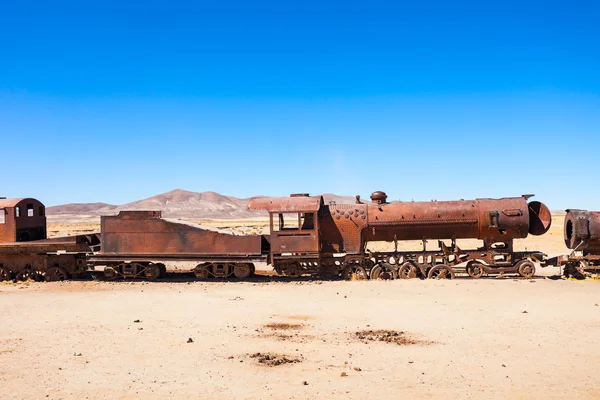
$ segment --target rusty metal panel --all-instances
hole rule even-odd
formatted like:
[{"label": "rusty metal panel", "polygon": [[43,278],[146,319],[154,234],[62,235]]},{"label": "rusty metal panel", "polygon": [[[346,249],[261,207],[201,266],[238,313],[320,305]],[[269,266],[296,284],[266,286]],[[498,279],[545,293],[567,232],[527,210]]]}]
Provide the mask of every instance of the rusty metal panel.
[{"label": "rusty metal panel", "polygon": [[319,253],[319,247],[318,232],[303,232],[299,231],[298,233],[294,234],[279,232],[272,232],[270,237],[271,239],[271,249],[274,254],[289,253]]},{"label": "rusty metal panel", "polygon": [[368,214],[369,210],[366,204],[330,204],[320,213],[323,248],[326,251],[331,253],[344,252],[355,254],[361,253],[364,247],[364,240],[363,233],[368,223]]},{"label": "rusty metal panel", "polygon": [[250,200],[248,207],[251,210],[264,210],[270,212],[314,212],[318,211],[323,202],[322,196],[310,196],[300,195],[302,196],[282,197],[268,197],[254,198]]},{"label": "rusty metal panel", "polygon": [[159,214],[122,212],[117,216],[106,216],[101,218],[102,234],[101,255],[155,255],[159,256],[182,255],[261,255],[262,236],[258,235],[249,235],[239,236],[200,228],[189,224],[172,222],[159,218]]}]

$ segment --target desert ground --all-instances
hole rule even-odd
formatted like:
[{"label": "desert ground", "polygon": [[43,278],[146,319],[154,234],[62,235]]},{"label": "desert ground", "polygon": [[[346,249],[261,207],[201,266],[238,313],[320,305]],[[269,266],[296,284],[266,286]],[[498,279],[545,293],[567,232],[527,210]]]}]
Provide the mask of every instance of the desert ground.
[{"label": "desert ground", "polygon": [[[514,399],[600,399],[600,385],[596,377],[600,356],[597,335],[600,325],[600,280],[572,281],[551,278],[559,271],[539,268],[537,278],[530,280],[512,278],[457,279],[450,281],[412,280],[384,281],[292,281],[263,276],[246,282],[197,282],[183,278],[165,282],[127,282],[73,281],[50,283],[0,284],[0,308],[4,311],[0,328],[0,399],[181,399],[196,398],[351,399],[430,398]],[[552,255],[566,252],[562,239],[562,216],[557,216],[548,235],[520,240],[516,247],[540,250]],[[49,228],[50,235],[74,234],[97,229],[97,222],[74,223],[54,221]],[[207,225],[247,232],[264,230],[265,221],[199,221]]]}]

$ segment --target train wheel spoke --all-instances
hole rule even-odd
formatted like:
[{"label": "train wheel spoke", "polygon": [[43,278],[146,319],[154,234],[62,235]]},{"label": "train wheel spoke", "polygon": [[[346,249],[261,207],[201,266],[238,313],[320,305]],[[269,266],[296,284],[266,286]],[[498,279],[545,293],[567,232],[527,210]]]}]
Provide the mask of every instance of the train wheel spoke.
[{"label": "train wheel spoke", "polygon": [[49,282],[61,281],[67,279],[67,274],[64,269],[63,269],[59,267],[51,267],[46,271],[45,278],[46,281]]},{"label": "train wheel spoke", "polygon": [[442,264],[434,266],[429,272],[428,275],[429,280],[430,279],[454,279],[454,273],[450,267],[446,265]]},{"label": "train wheel spoke", "polygon": [[467,265],[467,272],[469,276],[475,279],[480,279],[483,274],[484,270],[483,269],[483,264],[482,264],[478,262],[473,262]]},{"label": "train wheel spoke", "polygon": [[362,266],[361,266],[357,264],[353,265],[350,265],[346,267],[345,268],[343,274],[344,279],[349,280],[367,280],[368,278],[367,274],[365,270]]},{"label": "train wheel spoke", "polygon": [[515,265],[518,266],[518,273],[523,277],[528,279],[532,278],[535,274],[536,268],[535,270],[535,266],[531,261],[527,260],[521,260]]}]

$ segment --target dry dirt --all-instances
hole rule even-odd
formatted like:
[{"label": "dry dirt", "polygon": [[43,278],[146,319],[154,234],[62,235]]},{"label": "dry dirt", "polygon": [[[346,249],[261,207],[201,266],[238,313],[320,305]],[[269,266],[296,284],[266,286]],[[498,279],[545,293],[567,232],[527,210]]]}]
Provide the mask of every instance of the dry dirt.
[{"label": "dry dirt", "polygon": [[[285,399],[430,399],[435,398],[514,399],[600,399],[596,370],[600,367],[600,347],[597,339],[600,326],[600,281],[573,281],[541,279],[495,279],[439,281],[415,280],[362,282],[327,281],[277,282],[260,281],[242,282],[67,282],[0,285],[0,399],[185,399],[262,398]],[[562,221],[559,217],[549,235],[520,242],[518,246],[542,250],[552,255],[565,252],[562,241]],[[73,229],[61,225],[56,231]],[[556,271],[544,270],[546,276]]]},{"label": "dry dirt", "polygon": [[[543,279],[532,280],[495,279],[442,281],[309,282],[295,283],[269,282],[142,283],[70,282],[22,285],[0,285],[0,306],[3,314],[0,329],[0,399],[58,399],[275,398],[413,399],[446,398],[500,399],[507,398],[599,398],[600,392],[596,371],[600,364],[600,347],[597,340],[600,323],[600,283]],[[273,333],[293,336],[283,340]]]}]

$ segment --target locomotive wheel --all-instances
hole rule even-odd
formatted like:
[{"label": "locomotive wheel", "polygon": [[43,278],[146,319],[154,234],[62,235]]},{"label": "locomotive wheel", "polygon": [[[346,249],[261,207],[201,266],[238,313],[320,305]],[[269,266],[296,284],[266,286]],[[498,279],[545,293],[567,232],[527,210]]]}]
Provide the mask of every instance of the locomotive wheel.
[{"label": "locomotive wheel", "polygon": [[11,274],[10,270],[6,267],[2,266],[1,268],[0,266],[0,282],[5,281],[7,281],[11,279]]},{"label": "locomotive wheel", "polygon": [[431,279],[454,279],[454,273],[452,269],[448,266],[443,264],[439,264],[430,269],[428,273],[428,278]]},{"label": "locomotive wheel", "polygon": [[398,273],[398,277],[401,279],[405,279],[416,278],[418,273],[418,270],[416,266],[415,266],[410,262],[406,262],[399,268]]},{"label": "locomotive wheel", "polygon": [[145,267],[144,271],[144,275],[146,279],[150,280],[154,280],[160,277],[161,275],[161,269],[159,265],[155,264],[150,264]]},{"label": "locomotive wheel", "polygon": [[368,276],[364,268],[357,264],[352,264],[345,267],[342,273],[343,278],[346,280],[367,280]]},{"label": "locomotive wheel", "polygon": [[16,278],[16,280],[21,281],[33,280],[34,281],[39,282],[43,280],[43,276],[41,272],[39,271],[33,270],[29,268],[27,268],[17,273]]},{"label": "locomotive wheel", "polygon": [[377,265],[371,269],[370,274],[370,279],[373,280],[381,279],[382,280],[390,280],[395,278],[395,274],[394,271],[388,268],[385,268],[381,265],[379,264]]},{"label": "locomotive wheel", "polygon": [[206,265],[200,264],[199,265],[198,264],[194,270],[193,269],[194,274],[198,280],[205,280],[208,278],[209,272]]},{"label": "locomotive wheel", "polygon": [[373,280],[380,279],[380,277],[384,271],[382,267],[379,265],[377,265],[371,269],[370,274],[370,279]]},{"label": "locomotive wheel", "polygon": [[579,265],[579,263],[570,263],[564,266],[563,275],[567,278],[574,278],[580,280],[585,279],[585,276],[584,271]]},{"label": "locomotive wheel", "polygon": [[518,274],[527,279],[528,279],[532,278],[535,274],[536,269],[534,264],[531,261],[527,260],[522,260],[518,262],[517,262],[516,266],[518,267]]},{"label": "locomotive wheel", "polygon": [[67,279],[67,274],[64,269],[63,269],[59,267],[50,267],[46,272],[45,276],[45,280],[46,282],[50,282],[61,281]]},{"label": "locomotive wheel", "polygon": [[233,268],[233,272],[235,277],[238,279],[247,279],[252,273],[252,268],[250,264],[245,263],[241,263],[239,264],[235,264]]},{"label": "locomotive wheel", "polygon": [[483,264],[478,262],[473,262],[468,264],[466,269],[468,274],[471,278],[478,279],[482,277],[484,271],[483,266]]}]

